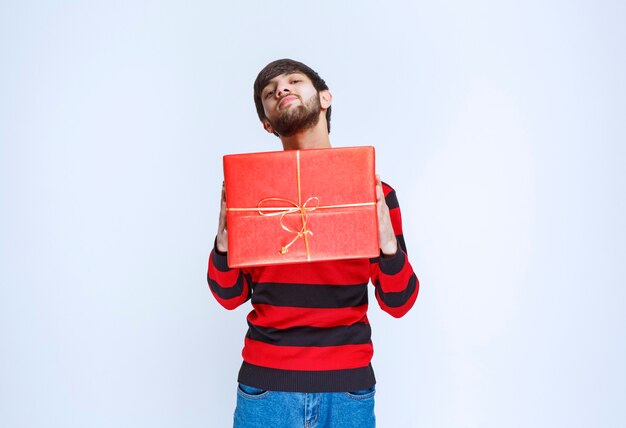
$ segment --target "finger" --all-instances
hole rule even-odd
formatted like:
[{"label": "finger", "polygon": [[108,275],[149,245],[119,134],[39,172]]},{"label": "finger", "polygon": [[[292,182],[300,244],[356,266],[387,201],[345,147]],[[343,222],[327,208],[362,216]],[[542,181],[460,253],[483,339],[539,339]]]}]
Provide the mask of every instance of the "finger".
[{"label": "finger", "polygon": [[376,174],[376,196],[378,201],[384,200],[384,192],[382,188],[382,182],[379,174]]},{"label": "finger", "polygon": [[379,180],[376,186],[376,193],[377,201],[385,200],[384,199],[384,193],[382,187],[382,185]]}]

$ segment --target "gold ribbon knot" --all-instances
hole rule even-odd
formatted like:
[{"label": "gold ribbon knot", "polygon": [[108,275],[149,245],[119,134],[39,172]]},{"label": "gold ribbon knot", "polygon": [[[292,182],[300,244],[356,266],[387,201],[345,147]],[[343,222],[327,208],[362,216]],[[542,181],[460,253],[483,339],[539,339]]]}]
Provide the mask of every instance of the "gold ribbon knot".
[{"label": "gold ribbon knot", "polygon": [[[319,198],[314,196],[307,199],[302,205],[290,200],[282,198],[267,198],[260,201],[257,206],[259,214],[263,216],[280,216],[280,225],[285,231],[296,234],[294,238],[287,244],[280,249],[280,254],[286,254],[290,246],[302,237],[304,238],[307,256],[310,260],[307,235],[313,235],[313,232],[307,229],[307,213],[316,210],[319,206]],[[300,230],[295,230],[284,223],[284,217],[288,214],[296,213],[299,212],[301,217],[301,226]],[[265,203],[283,202],[291,206],[289,207],[264,207]],[[308,206],[312,201],[316,204],[311,207]]]}]

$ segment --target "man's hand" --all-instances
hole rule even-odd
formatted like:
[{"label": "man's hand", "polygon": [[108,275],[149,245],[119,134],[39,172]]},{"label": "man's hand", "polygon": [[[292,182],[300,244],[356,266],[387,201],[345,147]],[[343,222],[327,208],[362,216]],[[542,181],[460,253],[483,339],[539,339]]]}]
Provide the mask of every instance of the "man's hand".
[{"label": "man's hand", "polygon": [[392,225],[388,207],[386,203],[380,177],[376,175],[377,184],[376,185],[377,207],[378,216],[379,242],[380,248],[384,256],[392,256],[396,254],[398,248],[397,245],[397,240]]},{"label": "man's hand", "polygon": [[226,210],[226,198],[225,187],[224,182],[222,186],[221,199],[221,203],[219,217],[218,228],[216,240],[216,249],[221,252],[226,253],[228,249],[227,225]]}]

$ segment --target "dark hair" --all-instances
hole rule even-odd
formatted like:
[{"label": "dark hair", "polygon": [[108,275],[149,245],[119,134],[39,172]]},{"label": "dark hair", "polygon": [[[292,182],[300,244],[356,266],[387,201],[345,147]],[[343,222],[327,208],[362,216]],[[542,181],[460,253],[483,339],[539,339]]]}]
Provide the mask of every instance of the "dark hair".
[{"label": "dark hair", "polygon": [[[312,69],[303,63],[289,59],[279,59],[268,64],[260,71],[253,85],[254,93],[254,100],[258,116],[260,120],[266,119],[261,97],[261,93],[264,87],[268,84],[270,80],[277,76],[287,73],[295,73],[297,72],[305,74],[312,82],[314,87],[318,92],[329,89],[324,80]],[[331,106],[330,105],[326,111],[326,118],[328,131],[330,132]]]}]

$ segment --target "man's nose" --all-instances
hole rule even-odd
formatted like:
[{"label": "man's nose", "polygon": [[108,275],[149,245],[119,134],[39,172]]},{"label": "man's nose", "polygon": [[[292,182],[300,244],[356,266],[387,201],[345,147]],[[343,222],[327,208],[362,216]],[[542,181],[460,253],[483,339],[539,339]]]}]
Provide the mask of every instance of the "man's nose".
[{"label": "man's nose", "polygon": [[291,92],[288,83],[280,83],[278,86],[276,95],[280,98],[285,95]]}]

